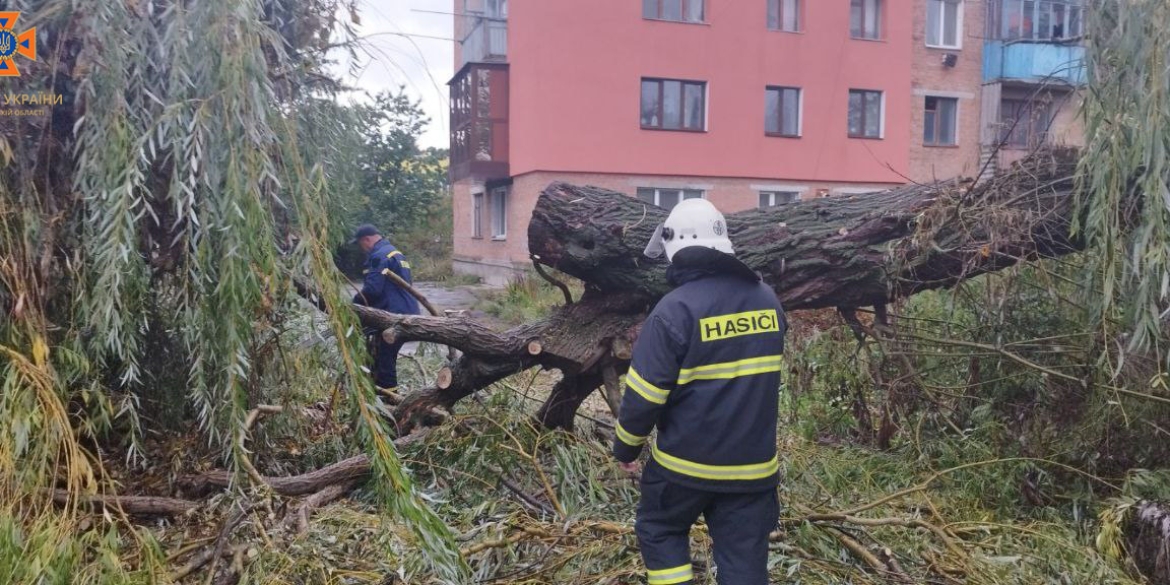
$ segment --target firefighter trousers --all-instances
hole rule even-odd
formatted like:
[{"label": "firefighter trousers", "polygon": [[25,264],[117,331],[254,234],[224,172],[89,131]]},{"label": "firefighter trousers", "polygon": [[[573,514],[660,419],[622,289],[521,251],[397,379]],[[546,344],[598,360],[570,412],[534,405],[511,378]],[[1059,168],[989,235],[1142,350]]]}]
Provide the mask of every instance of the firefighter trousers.
[{"label": "firefighter trousers", "polygon": [[778,496],[775,489],[751,493],[721,493],[694,489],[667,481],[651,462],[644,470],[635,528],[642,556],[647,569],[648,585],[673,585],[694,583],[690,556],[689,535],[692,526],[701,514],[705,518],[713,542],[713,554],[718,584],[723,585],[767,585],[768,536],[777,525],[779,514]]},{"label": "firefighter trousers", "polygon": [[381,388],[389,390],[397,390],[398,383],[397,374],[397,366],[398,354],[404,344],[400,342],[389,344],[385,342],[381,335],[375,332],[367,339],[374,358],[374,370],[373,375],[375,384]]}]

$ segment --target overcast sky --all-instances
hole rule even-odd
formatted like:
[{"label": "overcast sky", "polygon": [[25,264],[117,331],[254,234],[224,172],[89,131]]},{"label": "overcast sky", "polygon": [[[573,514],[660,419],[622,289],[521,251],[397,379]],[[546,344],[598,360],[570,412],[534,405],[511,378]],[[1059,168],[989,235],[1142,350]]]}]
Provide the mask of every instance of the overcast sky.
[{"label": "overcast sky", "polygon": [[348,59],[343,55],[336,56],[343,60],[338,66],[347,84],[372,94],[402,86],[413,97],[420,100],[431,121],[421,141],[423,147],[445,147],[449,146],[448,127],[448,96],[446,83],[453,75],[453,47],[452,0],[361,0],[359,4],[361,23],[358,30],[363,42],[358,70],[355,77],[348,76]]}]

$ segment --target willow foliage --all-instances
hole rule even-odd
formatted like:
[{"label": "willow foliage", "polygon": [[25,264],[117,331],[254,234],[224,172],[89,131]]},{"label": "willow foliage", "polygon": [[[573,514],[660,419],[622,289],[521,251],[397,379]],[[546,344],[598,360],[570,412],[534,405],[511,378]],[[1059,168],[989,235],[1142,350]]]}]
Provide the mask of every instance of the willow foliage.
[{"label": "willow foliage", "polygon": [[[78,439],[99,436],[116,426],[131,437],[138,436],[140,398],[145,392],[194,416],[210,445],[222,448],[237,471],[248,465],[241,448],[245,414],[253,405],[258,345],[271,334],[273,315],[293,302],[292,280],[299,277],[320,283],[326,294],[355,426],[374,463],[375,487],[388,512],[410,525],[438,578],[459,583],[467,572],[447,528],[416,494],[394,451],[363,363],[366,358],[359,327],[344,298],[330,251],[341,237],[328,221],[345,181],[332,184],[337,163],[327,142],[302,151],[301,138],[351,140],[330,131],[320,66],[326,48],[348,29],[337,17],[354,8],[338,0],[211,0],[112,2],[107,0],[45,0],[17,3],[25,25],[38,27],[43,51],[38,64],[23,64],[22,91],[60,93],[64,99],[48,116],[0,120],[0,310],[14,318],[0,321],[0,417],[9,422],[0,433],[0,500],[16,501],[49,484],[64,461],[73,494],[92,493],[102,485],[100,461]],[[162,357],[150,345],[155,337],[168,339],[181,350]],[[177,384],[154,388],[170,371],[182,372]]]},{"label": "willow foliage", "polygon": [[1141,351],[1163,347],[1164,323],[1170,307],[1170,83],[1170,4],[1162,0],[1103,0],[1091,4],[1086,57],[1089,89],[1085,107],[1088,144],[1082,163],[1082,189],[1077,202],[1081,210],[1076,229],[1098,252],[1093,286],[1086,289],[1104,293],[1092,301],[1102,323],[1109,323],[1105,318],[1120,314],[1132,332],[1127,349]]}]

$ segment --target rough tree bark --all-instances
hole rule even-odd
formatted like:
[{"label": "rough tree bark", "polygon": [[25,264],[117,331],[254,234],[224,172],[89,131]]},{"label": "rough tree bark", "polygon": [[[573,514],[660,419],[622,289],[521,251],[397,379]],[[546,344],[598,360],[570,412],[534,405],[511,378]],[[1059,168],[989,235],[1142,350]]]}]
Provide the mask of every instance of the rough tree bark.
[{"label": "rough tree bark", "polygon": [[[879,193],[802,201],[767,210],[751,210],[727,215],[730,235],[740,258],[763,275],[789,310],[835,307],[845,311],[862,306],[884,307],[891,300],[925,290],[952,286],[965,278],[1005,268],[1020,261],[1059,256],[1078,250],[1081,245],[1069,237],[1077,155],[1075,151],[1043,153],[980,185],[959,181],[907,186]],[[452,346],[464,353],[440,377],[441,383],[410,396],[396,411],[401,433],[429,420],[427,413],[436,406],[448,408],[462,398],[512,374],[537,366],[561,370],[563,377],[537,416],[547,427],[571,428],[578,405],[604,382],[607,367],[620,374],[628,367],[629,347],[646,312],[668,289],[665,262],[648,260],[641,253],[649,237],[668,212],[625,195],[596,188],[554,183],[547,187],[536,204],[529,230],[529,248],[536,261],[586,282],[586,293],[579,302],[561,307],[545,319],[498,333],[469,320],[394,315],[358,307],[364,325],[386,330],[396,339],[434,342]],[[534,339],[541,351],[530,352]]]}]

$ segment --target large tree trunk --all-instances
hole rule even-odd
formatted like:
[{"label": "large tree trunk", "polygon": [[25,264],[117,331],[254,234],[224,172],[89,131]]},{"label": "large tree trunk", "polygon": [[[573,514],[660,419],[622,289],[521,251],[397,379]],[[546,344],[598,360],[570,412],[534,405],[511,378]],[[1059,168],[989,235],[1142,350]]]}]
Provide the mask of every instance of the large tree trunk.
[{"label": "large tree trunk", "polygon": [[[976,187],[970,183],[948,182],[931,185],[912,185],[878,193],[805,200],[766,210],[754,209],[726,216],[737,256],[763,275],[789,310],[834,307],[870,306],[928,289],[952,286],[963,278],[998,270],[1024,259],[1067,254],[1078,247],[1068,239],[1076,158],[1071,151],[1035,157],[1022,166]],[[639,294],[656,300],[669,290],[665,277],[666,262],[647,259],[641,253],[654,230],[667,216],[667,210],[601,189],[554,183],[543,192],[535,208],[529,232],[529,248],[541,263],[576,277],[606,293]]]},{"label": "large tree trunk", "polygon": [[[1060,151],[1035,156],[1005,173],[982,184],[954,181],[928,185],[912,185],[879,193],[802,201],[767,210],[751,210],[728,215],[729,232],[738,256],[763,275],[789,310],[838,307],[846,314],[858,306],[882,307],[890,300],[925,290],[952,286],[965,278],[998,270],[1020,261],[1068,254],[1080,246],[1069,237],[1077,152]],[[571,428],[576,407],[609,376],[628,367],[629,347],[646,312],[669,288],[665,276],[666,262],[647,259],[640,252],[667,212],[622,194],[595,188],[553,183],[540,195],[529,228],[529,247],[536,261],[585,281],[587,294],[578,302],[560,308],[547,318],[500,333],[466,320],[392,315],[359,307],[363,323],[388,331],[397,339],[437,342],[457,348],[464,354],[442,372],[435,386],[411,396],[396,412],[404,433],[416,423],[434,420],[426,415],[436,406],[445,407],[505,377],[536,366],[561,370],[564,377],[539,413],[540,421],[550,427]]]}]

